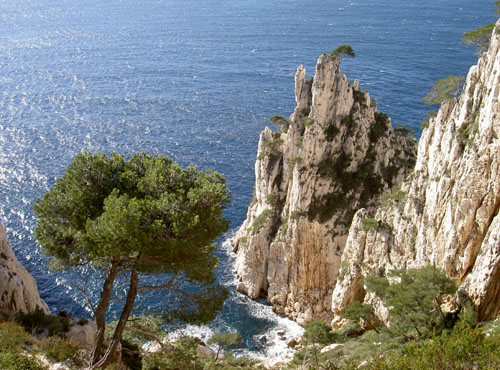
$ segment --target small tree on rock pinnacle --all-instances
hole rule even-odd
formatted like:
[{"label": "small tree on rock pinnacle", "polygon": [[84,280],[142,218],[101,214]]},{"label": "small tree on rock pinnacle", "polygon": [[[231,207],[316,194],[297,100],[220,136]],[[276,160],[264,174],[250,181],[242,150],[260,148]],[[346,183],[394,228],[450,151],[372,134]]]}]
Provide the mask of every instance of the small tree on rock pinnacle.
[{"label": "small tree on rock pinnacle", "polygon": [[355,53],[350,45],[342,44],[344,45],[340,45],[331,52],[330,55],[331,57],[339,59],[341,62],[344,58],[348,57],[353,58],[355,57]]}]

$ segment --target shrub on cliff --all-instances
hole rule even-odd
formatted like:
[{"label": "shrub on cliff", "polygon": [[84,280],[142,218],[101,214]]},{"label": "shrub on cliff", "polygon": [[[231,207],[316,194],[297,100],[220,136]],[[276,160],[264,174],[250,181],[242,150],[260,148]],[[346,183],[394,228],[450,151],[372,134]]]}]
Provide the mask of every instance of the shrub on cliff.
[{"label": "shrub on cliff", "polygon": [[456,287],[453,281],[440,270],[433,266],[427,266],[422,268],[405,270],[394,270],[389,273],[390,280],[386,277],[370,274],[366,277],[365,282],[368,291],[373,292],[383,299],[385,304],[389,309],[389,319],[390,325],[389,330],[395,335],[408,339],[424,338],[433,332],[439,332],[446,327],[450,327],[451,323],[441,308],[444,301],[444,297],[455,293]]},{"label": "shrub on cliff", "polygon": [[[36,201],[34,210],[39,220],[35,233],[44,253],[52,257],[60,266],[73,267],[92,265],[103,273],[104,280],[99,302],[96,306],[89,300],[96,319],[97,333],[91,368],[104,367],[109,363],[134,308],[136,296],[146,291],[168,293],[169,301],[162,315],[165,319],[199,323],[212,320],[223,304],[227,291],[215,282],[214,269],[219,261],[213,254],[215,248],[214,239],[228,229],[229,222],[222,217],[222,212],[230,197],[224,177],[216,172],[208,171],[203,172],[194,167],[182,168],[166,156],[135,154],[127,162],[122,155],[114,153],[110,155],[85,153],[77,155],[64,174],[44,196]],[[122,302],[123,308],[108,348],[104,345],[105,315],[112,299]],[[114,290],[118,278],[128,279],[127,295]],[[153,285],[144,282],[144,278],[153,273],[158,277]],[[86,293],[85,286],[79,289]]]},{"label": "shrub on cliff", "polygon": [[215,355],[215,359],[217,359],[221,349],[224,348],[229,348],[236,347],[241,344],[242,337],[239,333],[224,332],[220,333],[215,333],[206,343],[210,345],[213,344],[217,344],[217,351]]},{"label": "shrub on cliff", "polygon": [[428,105],[432,105],[439,104],[447,100],[453,99],[460,91],[462,87],[465,76],[458,76],[450,75],[447,77],[439,80],[433,85],[431,89],[423,98],[424,103]]}]

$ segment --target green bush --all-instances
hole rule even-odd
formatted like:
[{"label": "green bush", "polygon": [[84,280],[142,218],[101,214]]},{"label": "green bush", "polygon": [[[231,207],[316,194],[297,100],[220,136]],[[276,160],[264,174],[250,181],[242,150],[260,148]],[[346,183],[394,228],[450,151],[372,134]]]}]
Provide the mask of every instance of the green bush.
[{"label": "green bush", "polygon": [[269,118],[269,119],[272,123],[276,125],[276,126],[279,130],[283,130],[285,132],[287,131],[291,123],[290,121],[283,117],[283,116],[276,115]]},{"label": "green bush", "polygon": [[212,336],[206,343],[210,345],[215,344],[217,345],[217,351],[215,355],[215,359],[217,359],[219,353],[222,348],[232,348],[236,347],[240,345],[242,341],[242,337],[239,333],[225,332],[217,333]]},{"label": "green bush", "polygon": [[280,193],[271,193],[267,195],[266,199],[266,203],[269,205],[273,207],[277,207],[279,206],[281,202],[281,198],[279,194]]},{"label": "green bush", "polygon": [[33,357],[30,357],[22,353],[16,352],[5,352],[1,351],[0,354],[0,369],[5,370],[47,370],[47,368],[40,363],[40,361]]},{"label": "green bush", "polygon": [[50,337],[39,342],[37,346],[41,352],[47,356],[48,358],[57,362],[62,362],[66,360],[70,360],[73,364],[78,365],[82,364],[81,352],[82,348],[80,344],[70,342],[66,340],[53,336],[55,337]]},{"label": "green bush", "polygon": [[452,324],[442,310],[441,306],[446,295],[455,294],[456,284],[434,265],[406,270],[392,270],[389,274],[393,279],[392,285],[387,278],[371,273],[366,277],[365,282],[368,291],[373,292],[381,297],[389,311],[390,332],[395,336],[404,338],[405,340],[426,338],[432,333],[438,333]]},{"label": "green bush", "polygon": [[174,342],[165,344],[160,351],[146,354],[143,359],[143,370],[166,370],[189,369],[203,369],[203,360],[197,357],[196,350],[197,346],[200,342],[198,338],[188,337],[183,337]]},{"label": "green bush", "polygon": [[333,343],[335,340],[335,336],[332,331],[332,328],[323,321],[319,319],[315,319],[304,326],[305,331],[303,337],[304,342],[307,344],[316,344],[327,345]]},{"label": "green bush", "polygon": [[69,320],[68,315],[63,312],[56,316],[47,315],[37,306],[34,311],[28,313],[18,312],[15,317],[16,322],[23,326],[28,332],[36,333],[40,333],[47,329],[50,336],[67,332],[69,331]]},{"label": "green bush", "polygon": [[15,323],[9,322],[0,322],[0,352],[20,350],[25,346],[33,343],[33,339],[22,327]]},{"label": "green bush", "polygon": [[401,190],[399,186],[393,186],[391,190],[391,193],[385,194],[380,200],[382,207],[387,207],[392,201],[396,201],[404,199],[407,195],[406,191]]},{"label": "green bush", "polygon": [[365,367],[365,369],[403,369],[407,370],[434,369],[452,370],[485,369],[498,369],[500,366],[500,336],[494,336],[486,337],[480,329],[471,329],[460,323],[459,323],[452,333],[443,332],[441,335],[433,336],[432,339],[420,342],[412,342],[404,346],[403,350],[401,355],[395,355],[386,360],[377,360]]},{"label": "green bush", "polygon": [[374,218],[364,218],[361,220],[362,228],[365,231],[376,230],[379,226],[379,221],[378,221]]},{"label": "green bush", "polygon": [[251,233],[254,235],[259,233],[265,225],[265,224],[270,216],[271,217],[272,213],[273,213],[271,209],[266,209],[255,219],[252,225],[251,229]]},{"label": "green bush", "polygon": [[427,105],[432,105],[439,104],[447,100],[453,99],[460,91],[462,87],[465,76],[460,76],[450,75],[447,77],[439,80],[433,85],[431,89],[422,99]]}]

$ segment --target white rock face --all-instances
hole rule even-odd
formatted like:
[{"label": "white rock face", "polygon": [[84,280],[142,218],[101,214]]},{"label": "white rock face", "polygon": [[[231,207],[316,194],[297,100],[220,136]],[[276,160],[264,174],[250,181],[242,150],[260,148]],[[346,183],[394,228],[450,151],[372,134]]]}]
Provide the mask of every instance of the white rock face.
[{"label": "white rock face", "polygon": [[351,220],[356,210],[364,207],[374,209],[381,195],[388,192],[393,185],[402,181],[414,164],[416,142],[402,130],[394,130],[387,116],[378,113],[368,94],[359,90],[356,82],[352,84],[340,73],[338,61],[325,54],[318,59],[314,79],[305,79],[305,69],[300,65],[295,76],[295,93],[297,105],[291,117],[288,130],[274,132],[267,128],[261,133],[255,167],[256,181],[254,199],[249,207],[247,217],[232,243],[238,255],[235,268],[240,280],[237,289],[253,298],[265,295],[277,312],[305,324],[314,317],[331,318],[331,298]]},{"label": "white rock face", "polygon": [[46,314],[50,313],[49,309],[45,302],[40,298],[36,283],[32,276],[29,273],[18,261],[14,254],[10,243],[7,237],[4,227],[0,223],[0,307],[5,308],[12,312],[16,312],[20,311],[27,312],[34,310],[38,305]]},{"label": "white rock face", "polygon": [[500,206],[500,39],[498,35],[500,27],[497,23],[488,52],[484,53],[477,65],[470,69],[460,98],[443,104],[437,116],[423,132],[419,143],[417,161],[414,171],[402,185],[403,196],[377,211],[375,216],[380,225],[368,231],[363,230],[362,220],[371,214],[365,210],[358,211],[353,221],[342,258],[343,280],[335,286],[332,301],[332,308],[336,318],[334,322],[340,322],[344,307],[355,300],[374,303],[381,318],[387,321],[387,310],[371,295],[366,295],[360,280],[373,269],[388,271],[395,268],[409,268],[431,264],[439,267],[460,284],[460,289],[466,292],[478,307],[480,320],[494,318],[500,311],[500,217],[498,213]]}]

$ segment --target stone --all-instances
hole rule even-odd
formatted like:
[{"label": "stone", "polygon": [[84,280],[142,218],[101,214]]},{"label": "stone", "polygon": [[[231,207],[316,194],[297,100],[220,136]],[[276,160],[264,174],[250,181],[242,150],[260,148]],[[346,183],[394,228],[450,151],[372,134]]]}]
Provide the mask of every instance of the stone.
[{"label": "stone", "polygon": [[318,59],[313,79],[307,79],[305,69],[299,65],[295,77],[295,97],[297,105],[290,118],[290,125],[286,132],[274,132],[267,128],[260,135],[255,171],[255,197],[248,209],[247,216],[233,240],[233,248],[237,253],[235,269],[239,279],[237,290],[253,298],[265,296],[277,313],[292,318],[302,325],[316,318],[327,320],[332,318],[331,299],[351,221],[356,210],[365,207],[374,211],[380,197],[389,192],[392,186],[402,181],[412,168],[416,151],[416,141],[400,131],[393,129],[388,118],[378,112],[367,94],[359,90],[359,83],[350,83],[340,71],[338,60],[323,55]]},{"label": "stone", "polygon": [[286,363],[282,358],[269,356],[263,361],[261,365],[266,369],[277,369],[282,367],[286,365]]},{"label": "stone", "polygon": [[84,349],[91,350],[93,346],[94,342],[95,335],[97,330],[95,320],[88,320],[82,325],[78,324],[78,322],[82,323],[81,319],[72,318],[70,322],[70,329],[67,335],[68,340],[81,344]]},{"label": "stone", "polygon": [[324,353],[335,349],[342,345],[343,344],[336,343],[325,346],[321,349],[320,353]]},{"label": "stone", "polygon": [[215,352],[208,347],[204,345],[199,344],[196,348],[197,355],[201,357],[205,357],[214,358],[216,354]]},{"label": "stone", "polygon": [[440,268],[459,285],[459,290],[467,294],[477,307],[479,320],[494,319],[500,312],[500,106],[499,98],[500,56],[500,26],[498,22],[493,32],[489,49],[469,71],[460,97],[443,103],[436,117],[430,120],[428,127],[423,130],[419,143],[415,169],[401,185],[402,196],[379,208],[374,217],[381,226],[370,230],[363,229],[363,220],[372,214],[364,208],[357,212],[350,228],[342,258],[343,280],[334,285],[332,304],[334,322],[340,322],[344,308],[356,299],[373,305],[377,316],[386,323],[388,319],[388,310],[376,296],[366,293],[361,280],[373,269],[384,271],[434,265]]},{"label": "stone", "polygon": [[287,342],[287,346],[291,348],[294,348],[299,344],[296,338],[292,338]]},{"label": "stone", "polygon": [[48,315],[50,311],[47,305],[40,297],[36,282],[29,272],[20,264],[15,256],[5,230],[2,224],[0,224],[0,307],[8,310],[14,313],[19,311],[26,312],[33,311],[37,306],[41,308]]}]

